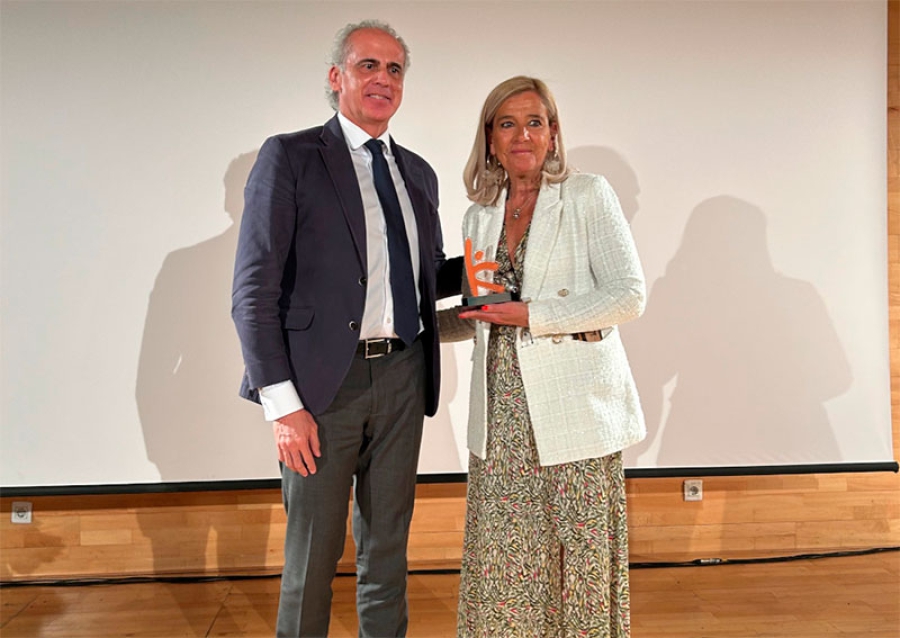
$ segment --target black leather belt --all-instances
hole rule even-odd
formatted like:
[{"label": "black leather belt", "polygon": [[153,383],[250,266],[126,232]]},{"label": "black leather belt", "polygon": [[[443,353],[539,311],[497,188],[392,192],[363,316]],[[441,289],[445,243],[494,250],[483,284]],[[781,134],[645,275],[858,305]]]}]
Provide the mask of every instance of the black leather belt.
[{"label": "black leather belt", "polygon": [[601,330],[596,330],[594,331],[578,333],[573,333],[572,336],[574,340],[584,341],[589,342],[594,342],[601,341],[603,338]]},{"label": "black leather belt", "polygon": [[362,356],[366,359],[376,358],[381,357],[396,351],[400,351],[405,349],[406,345],[401,339],[395,338],[380,338],[372,339],[360,340],[356,351],[358,355]]}]

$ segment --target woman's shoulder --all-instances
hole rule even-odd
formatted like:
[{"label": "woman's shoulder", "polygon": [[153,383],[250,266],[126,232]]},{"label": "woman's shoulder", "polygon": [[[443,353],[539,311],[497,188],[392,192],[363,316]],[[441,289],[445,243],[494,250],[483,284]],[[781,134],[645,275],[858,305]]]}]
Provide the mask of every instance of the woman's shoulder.
[{"label": "woman's shoulder", "polygon": [[566,180],[562,183],[563,186],[562,197],[572,199],[591,201],[596,201],[596,199],[606,199],[608,195],[612,192],[612,188],[608,181],[603,175],[588,173],[574,172],[568,176]]},{"label": "woman's shoulder", "polygon": [[565,188],[575,191],[579,191],[603,189],[608,188],[608,181],[603,175],[590,173],[578,172],[572,172],[563,183]]}]

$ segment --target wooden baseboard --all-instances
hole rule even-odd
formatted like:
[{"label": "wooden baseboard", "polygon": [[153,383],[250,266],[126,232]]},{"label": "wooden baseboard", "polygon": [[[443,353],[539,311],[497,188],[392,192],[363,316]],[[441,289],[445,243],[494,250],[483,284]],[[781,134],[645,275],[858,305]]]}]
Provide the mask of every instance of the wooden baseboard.
[{"label": "wooden baseboard", "polygon": [[[233,492],[38,497],[29,499],[33,504],[33,523],[26,525],[10,523],[11,498],[0,498],[0,580],[8,582],[41,579],[113,578],[133,576],[277,573],[281,566],[285,521],[278,490]],[[697,503],[683,502],[681,479],[630,479],[627,484],[632,562],[644,562],[800,554],[900,545],[900,474],[870,474],[734,477],[704,478],[704,501]],[[465,484],[434,484],[419,486],[409,546],[410,570],[459,569],[465,519]],[[349,533],[338,571],[354,572],[354,547]]]}]

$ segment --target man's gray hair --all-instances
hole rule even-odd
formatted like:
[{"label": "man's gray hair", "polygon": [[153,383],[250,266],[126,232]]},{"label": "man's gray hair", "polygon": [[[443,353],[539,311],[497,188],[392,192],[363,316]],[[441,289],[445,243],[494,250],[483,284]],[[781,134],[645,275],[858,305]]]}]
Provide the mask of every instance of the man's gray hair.
[{"label": "man's gray hair", "polygon": [[[405,42],[388,23],[377,20],[364,20],[360,22],[348,24],[339,31],[335,37],[329,61],[329,67],[334,66],[344,71],[345,64],[350,52],[349,38],[354,32],[364,29],[377,29],[393,37],[401,46],[404,52],[404,72],[410,67],[410,51]],[[339,110],[338,92],[332,90],[328,81],[326,81],[326,92],[329,103],[335,112]]]}]

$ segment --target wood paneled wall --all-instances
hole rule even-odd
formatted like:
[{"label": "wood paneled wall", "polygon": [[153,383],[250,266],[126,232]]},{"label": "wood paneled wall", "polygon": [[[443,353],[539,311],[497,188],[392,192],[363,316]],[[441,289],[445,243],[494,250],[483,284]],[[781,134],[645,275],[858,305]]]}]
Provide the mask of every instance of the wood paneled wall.
[{"label": "wood paneled wall", "polygon": [[[284,532],[284,516],[277,490],[196,493],[12,498],[0,497],[0,577],[3,581],[140,575],[279,572]],[[628,480],[628,490],[632,560],[642,562],[715,557],[728,558],[822,552],[837,550],[900,545],[900,474],[878,473],[704,478],[704,501],[690,504],[682,501],[682,478]],[[900,460],[900,24],[900,3],[892,1],[889,6],[888,158],[891,369],[894,455]],[[420,485],[409,550],[411,569],[458,568],[464,524],[465,486],[461,484]],[[35,521],[29,525],[12,525],[10,519],[12,500],[32,501]],[[353,571],[352,544],[349,538],[340,569]]]}]

